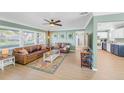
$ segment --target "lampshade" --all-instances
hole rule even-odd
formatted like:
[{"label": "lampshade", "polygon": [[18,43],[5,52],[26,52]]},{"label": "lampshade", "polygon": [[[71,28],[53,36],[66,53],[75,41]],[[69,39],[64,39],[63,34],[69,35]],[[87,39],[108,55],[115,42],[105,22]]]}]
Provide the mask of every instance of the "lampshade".
[{"label": "lampshade", "polygon": [[5,49],[2,49],[2,55],[3,57],[7,57],[9,53],[9,50],[7,48],[3,48]]}]

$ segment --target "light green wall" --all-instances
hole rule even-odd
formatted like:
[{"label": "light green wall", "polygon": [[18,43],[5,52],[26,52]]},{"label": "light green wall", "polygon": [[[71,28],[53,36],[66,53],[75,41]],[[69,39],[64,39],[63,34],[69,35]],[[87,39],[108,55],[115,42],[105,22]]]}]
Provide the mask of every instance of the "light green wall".
[{"label": "light green wall", "polygon": [[[30,31],[38,33],[45,32],[44,30],[36,28],[30,26],[26,26],[24,25],[11,22],[2,20],[0,20],[0,30],[17,30],[18,29],[20,31]],[[2,28],[2,26],[3,26],[3,27]]]},{"label": "light green wall", "polygon": [[91,46],[88,46],[92,49],[93,55],[93,68],[96,68],[96,33],[94,31],[94,17],[93,17],[87,26],[85,30],[86,32],[90,32],[89,38],[91,39],[89,42]]},{"label": "light green wall", "polygon": [[93,36],[93,17],[87,26],[85,30],[85,32],[89,32],[89,44],[90,42],[89,46],[92,50],[93,48],[93,38],[92,40]]},{"label": "light green wall", "polygon": [[97,35],[96,36],[97,28],[97,23],[102,22],[106,22],[119,21],[124,21],[124,13],[120,13],[122,14],[117,14],[107,15],[99,16],[95,16],[93,19],[93,25],[92,23],[93,27],[93,46],[94,58],[93,62],[94,60],[93,64],[94,63],[93,67],[96,68],[97,56],[97,37],[96,39]]},{"label": "light green wall", "polygon": [[26,29],[36,31],[43,31],[45,30],[35,28],[33,27],[23,25],[19,24],[6,21],[2,20],[0,20],[0,26],[4,26],[16,28],[22,29]]},{"label": "light green wall", "polygon": [[[20,33],[21,36],[21,33],[25,31],[34,32],[35,35],[33,36],[36,36],[36,33],[44,33],[46,32],[41,29],[39,29],[32,27],[19,24],[6,21],[2,20],[0,20],[0,30],[13,30],[21,32]],[[19,44],[21,48],[23,45],[23,44],[21,41],[20,44]],[[36,40],[34,38],[34,44],[36,44]],[[24,40],[20,40],[22,41]],[[12,49],[11,47],[10,49]]]},{"label": "light green wall", "polygon": [[[53,44],[54,43],[61,42],[61,43],[65,42],[66,44],[66,42],[71,44],[71,48],[72,50],[75,49],[76,41],[75,31],[63,31],[59,32],[51,32],[51,43]],[[54,38],[55,34],[57,36],[56,41]],[[70,33],[72,36],[72,38],[69,38]],[[61,35],[64,35],[64,38],[61,37]]]},{"label": "light green wall", "polygon": [[85,31],[89,32],[93,32],[93,18],[92,18],[86,28]]}]

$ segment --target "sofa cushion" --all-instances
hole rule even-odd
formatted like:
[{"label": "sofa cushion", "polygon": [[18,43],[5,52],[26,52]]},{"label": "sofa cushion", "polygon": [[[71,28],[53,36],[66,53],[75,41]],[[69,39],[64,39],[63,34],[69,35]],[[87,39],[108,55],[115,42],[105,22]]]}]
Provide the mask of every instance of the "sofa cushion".
[{"label": "sofa cushion", "polygon": [[48,47],[44,44],[42,44],[42,49],[46,49]]},{"label": "sofa cushion", "polygon": [[48,51],[48,50],[49,49],[47,49],[40,50],[44,53]]},{"label": "sofa cushion", "polygon": [[63,49],[65,47],[65,43],[62,43],[61,46]]},{"label": "sofa cushion", "polygon": [[60,48],[61,48],[61,44],[63,43],[57,43],[59,47]]},{"label": "sofa cushion", "polygon": [[60,48],[59,44],[56,43],[54,46],[54,48]]},{"label": "sofa cushion", "polygon": [[41,45],[37,45],[37,50],[41,50]]},{"label": "sofa cushion", "polygon": [[37,51],[37,46],[35,45],[33,46],[23,47],[29,52],[27,53],[31,53]]},{"label": "sofa cushion", "polygon": [[35,46],[32,46],[32,52],[38,51],[37,50],[37,45],[33,45]]}]

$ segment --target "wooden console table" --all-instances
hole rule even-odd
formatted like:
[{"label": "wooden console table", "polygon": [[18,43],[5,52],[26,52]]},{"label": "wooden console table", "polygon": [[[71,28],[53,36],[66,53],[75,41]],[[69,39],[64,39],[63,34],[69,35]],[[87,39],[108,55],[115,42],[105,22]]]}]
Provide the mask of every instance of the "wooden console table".
[{"label": "wooden console table", "polygon": [[91,52],[83,51],[80,53],[81,57],[81,67],[84,66],[89,68],[92,69],[92,62],[90,62],[92,59],[92,53]]}]

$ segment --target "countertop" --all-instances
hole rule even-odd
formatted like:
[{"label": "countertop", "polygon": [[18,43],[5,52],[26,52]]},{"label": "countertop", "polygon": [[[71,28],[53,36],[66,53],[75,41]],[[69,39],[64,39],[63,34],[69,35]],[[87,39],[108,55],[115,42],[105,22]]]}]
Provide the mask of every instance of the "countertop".
[{"label": "countertop", "polygon": [[106,42],[106,44],[111,44],[120,45],[124,45],[124,43],[118,43],[120,42],[114,43],[112,43]]}]

